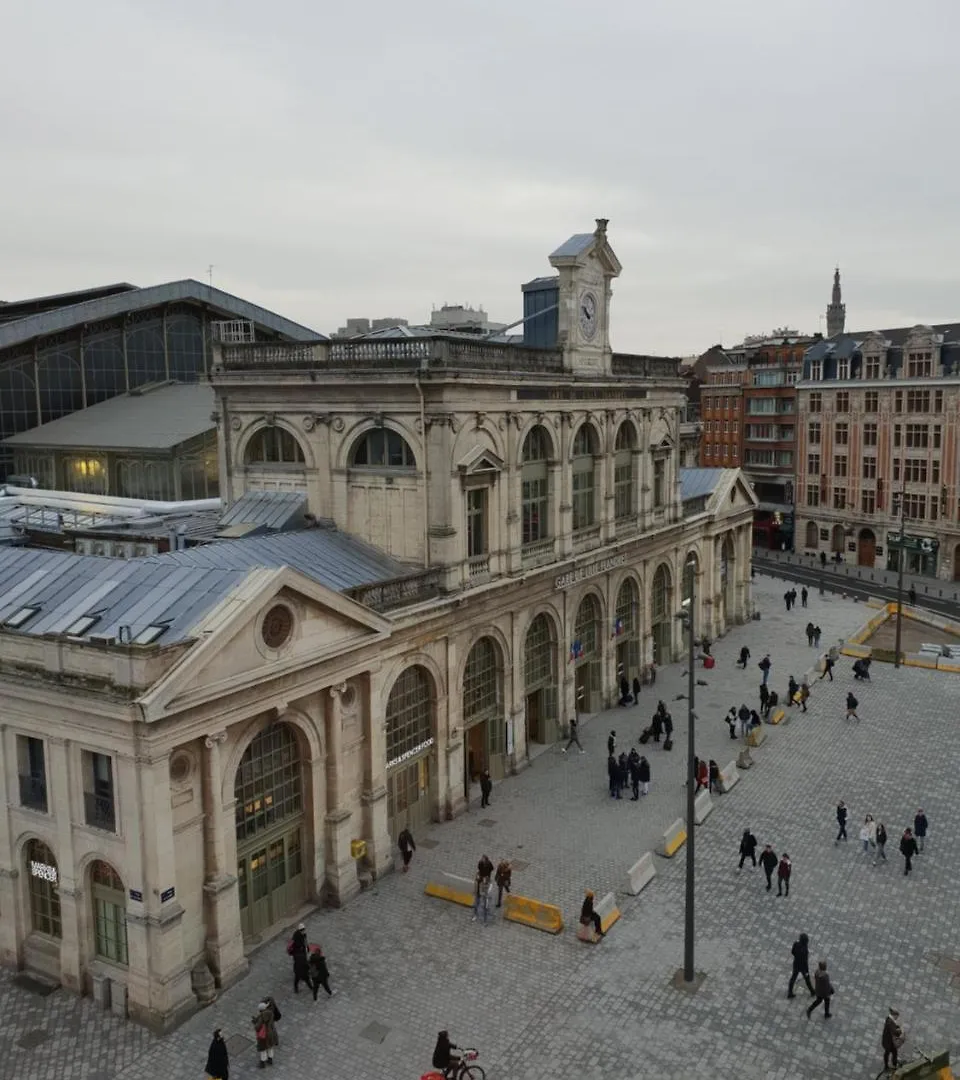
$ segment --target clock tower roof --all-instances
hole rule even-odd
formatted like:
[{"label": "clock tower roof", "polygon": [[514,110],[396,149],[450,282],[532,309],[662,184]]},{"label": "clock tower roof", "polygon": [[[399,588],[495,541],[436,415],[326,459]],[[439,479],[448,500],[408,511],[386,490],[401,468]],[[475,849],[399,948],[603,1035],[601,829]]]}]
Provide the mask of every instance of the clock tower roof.
[{"label": "clock tower roof", "polygon": [[550,264],[557,268],[583,266],[591,255],[599,261],[606,275],[613,277],[619,276],[622,268],[620,263],[609,244],[606,235],[607,219],[597,219],[597,227],[593,233],[585,233],[575,234],[553,251],[549,257]]}]

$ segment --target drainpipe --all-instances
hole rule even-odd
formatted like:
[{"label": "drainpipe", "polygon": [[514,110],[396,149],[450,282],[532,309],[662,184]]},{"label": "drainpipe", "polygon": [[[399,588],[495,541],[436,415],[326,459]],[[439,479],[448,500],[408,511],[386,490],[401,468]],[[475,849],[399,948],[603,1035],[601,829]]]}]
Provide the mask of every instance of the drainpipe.
[{"label": "drainpipe", "polygon": [[431,564],[430,555],[430,538],[429,533],[430,523],[428,461],[428,442],[425,421],[425,400],[421,382],[421,372],[425,363],[422,361],[421,368],[416,374],[416,384],[419,397],[419,412],[420,426],[423,443],[423,486],[424,508],[424,568],[429,569]]}]

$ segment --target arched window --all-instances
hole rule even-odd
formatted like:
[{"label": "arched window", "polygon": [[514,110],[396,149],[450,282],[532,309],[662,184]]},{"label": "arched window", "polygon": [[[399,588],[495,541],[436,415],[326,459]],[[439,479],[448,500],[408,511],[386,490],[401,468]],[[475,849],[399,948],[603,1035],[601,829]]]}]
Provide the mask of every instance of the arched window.
[{"label": "arched window", "polygon": [[593,526],[596,521],[596,469],[597,437],[593,426],[585,422],[579,429],[574,439],[572,451],[573,465],[572,485],[573,532],[577,532]]},{"label": "arched window", "polygon": [[58,867],[52,851],[40,840],[31,840],[26,849],[26,869],[29,879],[29,898],[31,918],[31,924],[33,931],[59,939],[62,935],[61,913],[58,889],[59,885]]},{"label": "arched window", "polygon": [[431,677],[423,666],[413,666],[404,670],[393,685],[386,705],[386,755],[388,768],[433,742],[433,716],[434,706]]},{"label": "arched window", "polygon": [[653,579],[651,601],[651,614],[654,622],[662,622],[668,618],[670,601],[670,581],[669,572],[666,566],[662,564],[658,568]]},{"label": "arched window", "polygon": [[522,450],[522,545],[529,545],[545,539],[550,536],[549,507],[549,481],[548,464],[551,452],[551,442],[548,434],[543,426],[536,426],[526,435]]},{"label": "arched window", "polygon": [[636,511],[634,464],[636,441],[636,432],[632,423],[626,420],[617,431],[615,446],[614,475],[614,507],[616,520],[623,520],[634,516]]},{"label": "arched window", "polygon": [[242,758],[235,777],[235,812],[236,834],[238,843],[286,819],[302,813],[303,805],[301,756],[295,733],[288,723],[275,723],[260,732],[252,741]]},{"label": "arched window", "polygon": [[529,689],[544,681],[552,681],[555,672],[556,660],[555,638],[551,622],[545,614],[541,613],[535,617],[527,633],[524,646],[524,675],[525,685]]},{"label": "arched window", "polygon": [[600,606],[594,594],[587,594],[581,602],[577,612],[574,629],[574,640],[579,643],[580,655],[584,657],[595,655],[599,650],[601,628],[600,623]]},{"label": "arched window", "polygon": [[362,467],[392,469],[408,469],[412,470],[416,468],[416,459],[408,443],[396,432],[386,428],[375,428],[360,436],[353,448],[351,458],[351,466]]},{"label": "arched window", "polygon": [[633,578],[627,577],[621,585],[617,595],[615,615],[616,633],[628,636],[634,635],[639,630],[639,590]]},{"label": "arched window", "polygon": [[300,465],[305,464],[304,453],[297,439],[284,428],[275,426],[262,428],[254,434],[247,445],[245,457],[245,465],[278,464],[291,464]]},{"label": "arched window", "polygon": [[844,552],[844,527],[838,524],[833,527],[832,536],[831,550],[838,553]]},{"label": "arched window", "polygon": [[478,717],[496,713],[500,702],[502,668],[499,648],[490,637],[482,637],[471,649],[465,666],[463,682],[463,717],[466,724]]},{"label": "arched window", "polygon": [[811,521],[806,524],[805,533],[805,546],[809,548],[817,548],[819,544],[818,526],[815,522]]},{"label": "arched window", "polygon": [[92,864],[90,873],[93,907],[95,952],[97,956],[117,964],[126,965],[128,961],[125,891],[122,880],[109,864],[98,860]]}]

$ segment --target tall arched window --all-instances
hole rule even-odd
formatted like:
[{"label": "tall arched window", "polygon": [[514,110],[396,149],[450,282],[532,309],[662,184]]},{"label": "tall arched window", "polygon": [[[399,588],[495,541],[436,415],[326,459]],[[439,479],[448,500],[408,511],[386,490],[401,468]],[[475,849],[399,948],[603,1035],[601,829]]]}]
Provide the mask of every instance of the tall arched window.
[{"label": "tall arched window", "polygon": [[819,544],[818,526],[815,522],[811,521],[806,524],[805,531],[805,546],[809,548],[817,548]]},{"label": "tall arched window", "polygon": [[502,665],[499,645],[489,637],[483,637],[476,642],[468,655],[464,670],[463,685],[463,722],[466,729],[484,720],[491,721],[488,725],[486,751],[488,755],[503,753],[505,748],[505,727],[501,713],[502,693]]},{"label": "tall arched window", "polygon": [[416,469],[416,461],[413,451],[403,437],[396,432],[386,428],[375,428],[360,436],[353,447],[351,455],[351,466],[356,467],[390,469]]},{"label": "tall arched window", "polygon": [[126,965],[128,961],[125,891],[122,880],[109,864],[98,860],[92,864],[90,873],[93,908],[95,952],[97,956],[117,964]]},{"label": "tall arched window", "polygon": [[57,864],[53,853],[46,844],[38,840],[31,840],[27,846],[25,856],[27,873],[29,880],[29,896],[31,923],[33,931],[59,939],[62,935],[61,913],[59,895],[59,877]]},{"label": "tall arched window", "polygon": [[651,613],[654,621],[659,621],[668,617],[669,611],[669,593],[670,589],[669,572],[666,566],[661,564],[654,575],[651,600]]},{"label": "tall arched window", "polygon": [[235,776],[235,813],[236,835],[238,843],[252,836],[302,812],[303,804],[301,755],[294,731],[287,723],[275,723],[260,732],[252,741],[243,756]]},{"label": "tall arched window", "polygon": [[591,424],[584,422],[575,436],[572,449],[573,467],[572,481],[573,487],[572,501],[573,517],[573,531],[577,532],[592,527],[596,522],[597,517],[596,496],[596,459],[598,442],[595,430]]},{"label": "tall arched window", "polygon": [[615,446],[614,473],[614,500],[615,518],[619,521],[633,517],[636,511],[634,464],[636,441],[636,433],[632,423],[626,420],[617,431]]},{"label": "tall arched window", "polygon": [[661,564],[654,574],[651,590],[651,622],[654,651],[654,662],[659,665],[670,661],[672,652],[672,614],[671,579],[669,569],[665,564]]},{"label": "tall arched window", "polygon": [[577,612],[574,629],[575,640],[579,645],[579,651],[582,656],[588,657],[597,653],[599,649],[601,628],[599,603],[594,595],[588,593],[581,602]]},{"label": "tall arched window", "polygon": [[423,666],[412,666],[403,671],[393,685],[386,705],[386,757],[388,766],[416,753],[433,742],[433,712],[434,708],[431,677]]},{"label": "tall arched window", "polygon": [[831,550],[837,553],[843,553],[844,549],[844,540],[845,538],[844,527],[838,524],[833,527],[832,533]]},{"label": "tall arched window", "polygon": [[633,577],[626,577],[617,592],[614,626],[616,641],[618,676],[625,676],[631,679],[639,674],[640,662],[640,634],[639,589]]},{"label": "tall arched window", "polygon": [[247,445],[245,456],[245,465],[278,464],[289,464],[300,465],[305,464],[304,453],[297,439],[284,428],[275,426],[263,428],[254,434]]},{"label": "tall arched window", "polygon": [[522,451],[522,545],[536,543],[550,537],[549,506],[549,481],[548,464],[551,453],[551,440],[545,428],[537,425],[526,435]]}]

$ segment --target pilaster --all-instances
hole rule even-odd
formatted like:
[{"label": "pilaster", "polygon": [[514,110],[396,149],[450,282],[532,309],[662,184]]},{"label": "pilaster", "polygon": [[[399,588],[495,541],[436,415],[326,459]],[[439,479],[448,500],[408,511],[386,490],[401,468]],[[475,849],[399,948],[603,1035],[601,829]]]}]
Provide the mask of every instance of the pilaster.
[{"label": "pilaster", "polygon": [[355,864],[350,849],[353,825],[352,814],[343,802],[341,781],[343,768],[342,735],[342,696],[346,689],[346,684],[329,688],[325,702],[326,706],[327,780],[327,812],[324,820],[326,836],[326,887],[329,899],[338,907],[359,892],[360,885]]},{"label": "pilaster", "polygon": [[73,845],[74,802],[78,808],[77,820],[82,820],[81,796],[79,792],[74,793],[70,767],[71,744],[69,740],[51,738],[46,741],[48,754],[47,769],[50,807],[55,819],[56,839],[55,851],[58,873],[58,890],[61,905],[60,980],[63,986],[77,993],[81,992],[81,965],[79,928],[77,924],[77,891],[81,884],[76,878]]},{"label": "pilaster", "polygon": [[366,715],[367,731],[365,741],[365,783],[361,798],[364,825],[363,833],[367,846],[367,862],[376,877],[392,869],[393,863],[391,839],[389,833],[386,778],[386,732],[383,720],[383,704],[378,684],[369,675],[366,681],[367,701]]},{"label": "pilaster", "polygon": [[[9,821],[9,815],[5,810],[0,813],[0,912],[5,914],[0,920],[0,965],[19,967],[19,936],[18,927],[22,925],[19,915],[19,899],[18,894],[19,878],[18,853],[14,850]],[[15,741],[16,736],[4,724],[0,724],[0,808],[5,808],[12,803],[7,787],[15,782],[14,776],[17,760]]]}]

